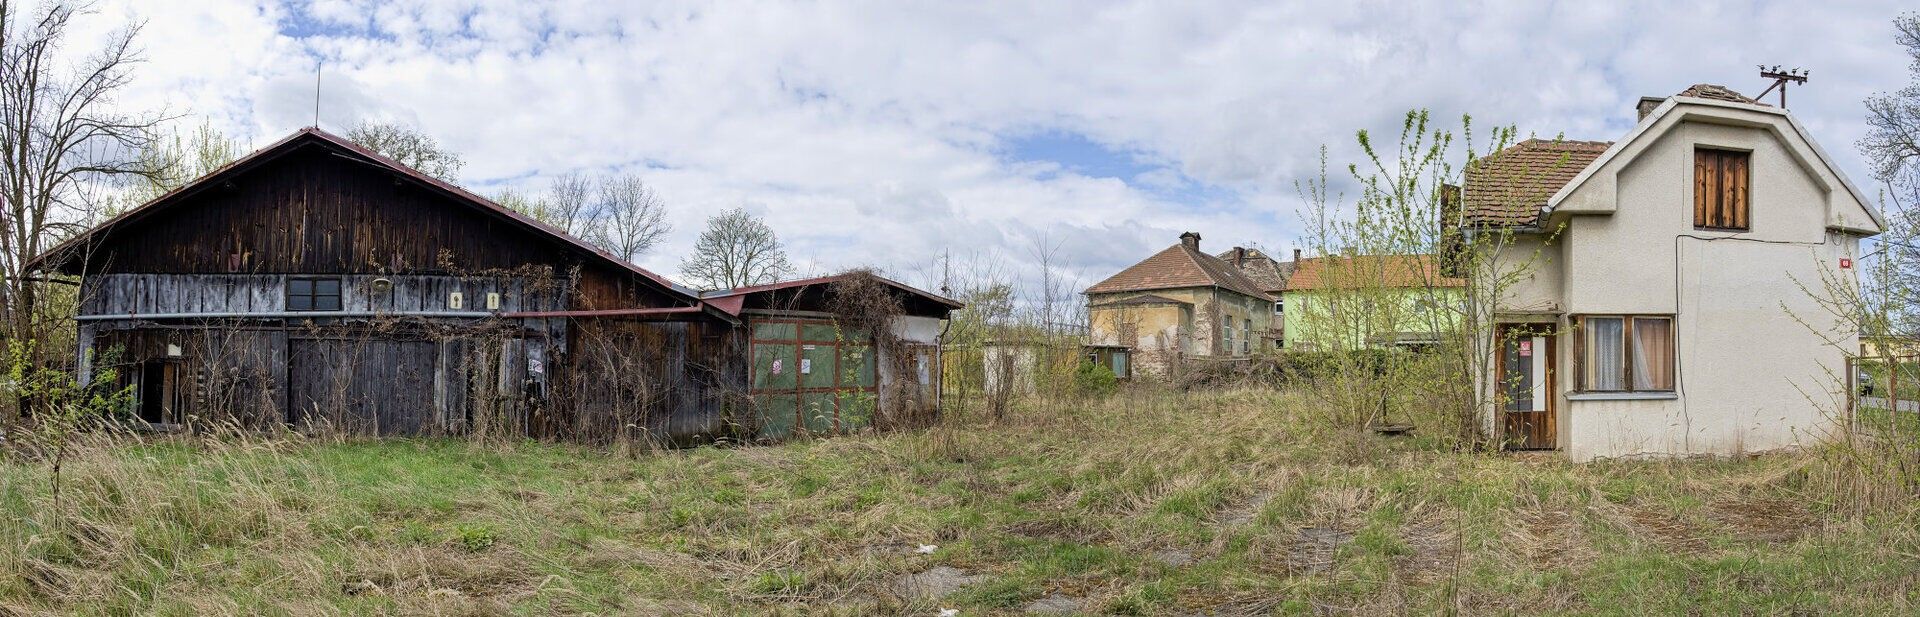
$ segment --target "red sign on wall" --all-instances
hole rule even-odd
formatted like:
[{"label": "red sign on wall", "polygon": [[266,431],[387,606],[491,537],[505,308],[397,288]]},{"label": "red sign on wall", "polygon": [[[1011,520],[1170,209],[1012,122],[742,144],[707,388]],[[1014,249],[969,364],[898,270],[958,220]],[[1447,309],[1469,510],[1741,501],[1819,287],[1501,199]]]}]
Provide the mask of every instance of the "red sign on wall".
[{"label": "red sign on wall", "polygon": [[1519,341],[1518,354],[1523,357],[1527,357],[1532,355],[1532,341]]},{"label": "red sign on wall", "polygon": [[1852,258],[1843,257],[1839,259],[1839,264],[1842,269],[1850,269],[1852,266]]}]

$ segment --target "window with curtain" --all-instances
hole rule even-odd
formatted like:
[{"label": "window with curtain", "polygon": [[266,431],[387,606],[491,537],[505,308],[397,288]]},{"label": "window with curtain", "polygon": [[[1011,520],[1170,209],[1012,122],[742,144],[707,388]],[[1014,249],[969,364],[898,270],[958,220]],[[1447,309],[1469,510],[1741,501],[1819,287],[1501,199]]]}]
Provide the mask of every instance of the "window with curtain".
[{"label": "window with curtain", "polygon": [[1578,318],[1580,351],[1576,354],[1581,364],[1579,390],[1591,392],[1665,392],[1674,390],[1675,367],[1672,318],[1668,316],[1586,316]]},{"label": "window with curtain", "polygon": [[1669,391],[1674,389],[1674,355],[1672,345],[1672,319],[1663,317],[1637,317],[1632,319],[1632,357],[1634,361],[1632,375],[1634,391]]}]

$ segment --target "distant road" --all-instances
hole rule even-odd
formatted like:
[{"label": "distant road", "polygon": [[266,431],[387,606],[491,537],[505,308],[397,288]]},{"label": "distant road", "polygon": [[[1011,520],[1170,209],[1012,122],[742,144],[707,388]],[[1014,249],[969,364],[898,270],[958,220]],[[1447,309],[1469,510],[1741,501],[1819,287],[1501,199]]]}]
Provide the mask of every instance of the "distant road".
[{"label": "distant road", "polygon": [[[1860,400],[1862,407],[1870,407],[1884,409],[1888,406],[1888,402],[1885,398],[1879,397],[1861,397]],[[1920,413],[1920,401],[1912,400],[1900,400],[1898,411]]]}]

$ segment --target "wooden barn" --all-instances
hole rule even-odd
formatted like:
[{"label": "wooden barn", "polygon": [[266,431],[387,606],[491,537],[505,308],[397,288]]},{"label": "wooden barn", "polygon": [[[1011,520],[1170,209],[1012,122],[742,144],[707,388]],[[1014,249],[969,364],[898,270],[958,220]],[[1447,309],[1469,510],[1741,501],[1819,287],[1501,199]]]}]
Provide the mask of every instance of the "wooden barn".
[{"label": "wooden barn", "polygon": [[[895,375],[882,360],[873,364],[882,374],[827,384],[803,374],[789,395],[815,403],[831,394],[830,423],[801,418],[800,404],[757,390],[752,357],[766,335],[792,334],[796,362],[811,368],[820,357],[797,355],[835,321],[824,309],[837,281],[820,279],[718,293],[706,298],[538,221],[320,130],[309,127],[102,224],[37,257],[28,268],[78,284],[78,369],[83,380],[108,375],[134,392],[133,415],[155,424],[231,423],[257,429],[277,424],[379,435],[496,434],[595,441],[621,437],[682,441],[721,437],[783,437],[799,426],[822,432],[857,429],[874,406],[911,408],[938,394],[937,378],[924,389],[902,389],[898,403],[884,383],[918,383],[918,375]],[[938,346],[938,334],[925,335],[959,304],[891,281],[884,282],[906,313],[888,318],[914,337],[883,337],[889,349],[904,341]],[[835,351],[851,354],[873,346],[872,338],[837,333]],[[870,401],[859,414],[839,404],[841,399]]]}]

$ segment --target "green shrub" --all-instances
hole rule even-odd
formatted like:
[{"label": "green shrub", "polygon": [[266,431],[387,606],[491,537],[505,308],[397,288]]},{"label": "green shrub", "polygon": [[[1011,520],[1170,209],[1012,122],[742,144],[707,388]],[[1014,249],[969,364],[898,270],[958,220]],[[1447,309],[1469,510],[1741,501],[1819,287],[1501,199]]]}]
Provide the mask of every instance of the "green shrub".
[{"label": "green shrub", "polygon": [[1073,376],[1074,390],[1078,395],[1090,397],[1105,397],[1115,391],[1117,387],[1117,378],[1109,368],[1084,360],[1077,367]]}]

